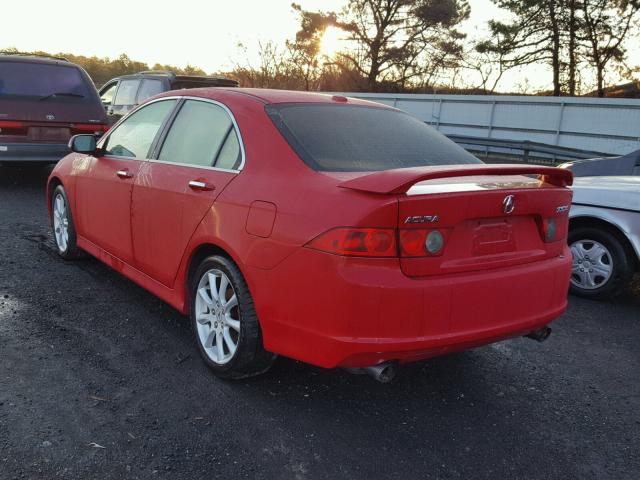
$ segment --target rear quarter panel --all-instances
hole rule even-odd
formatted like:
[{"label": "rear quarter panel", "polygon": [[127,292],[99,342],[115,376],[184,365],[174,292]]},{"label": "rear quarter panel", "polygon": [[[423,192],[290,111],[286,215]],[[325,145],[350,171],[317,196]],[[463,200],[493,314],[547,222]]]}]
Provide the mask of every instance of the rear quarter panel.
[{"label": "rear quarter panel", "polygon": [[635,252],[636,256],[640,261],[640,212],[634,211],[599,207],[584,205],[572,205],[570,213],[570,219],[589,218],[595,218],[606,222],[614,226],[624,234],[629,241]]}]

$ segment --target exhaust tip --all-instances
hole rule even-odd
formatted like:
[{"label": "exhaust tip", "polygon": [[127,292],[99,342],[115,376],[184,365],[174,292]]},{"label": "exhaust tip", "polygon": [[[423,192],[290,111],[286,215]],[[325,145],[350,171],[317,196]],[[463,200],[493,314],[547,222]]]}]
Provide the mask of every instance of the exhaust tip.
[{"label": "exhaust tip", "polygon": [[370,376],[375,380],[381,383],[388,383],[392,381],[395,377],[397,372],[397,366],[395,362],[385,362],[374,366],[366,367],[363,370]]},{"label": "exhaust tip", "polygon": [[542,328],[528,334],[524,337],[532,339],[538,342],[543,342],[548,339],[552,331],[550,327],[546,326]]}]

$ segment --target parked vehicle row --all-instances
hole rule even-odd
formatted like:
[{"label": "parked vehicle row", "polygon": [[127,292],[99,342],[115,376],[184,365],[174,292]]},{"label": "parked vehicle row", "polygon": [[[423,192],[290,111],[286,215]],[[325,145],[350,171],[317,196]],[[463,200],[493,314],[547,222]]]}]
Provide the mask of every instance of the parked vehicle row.
[{"label": "parked vehicle row", "polygon": [[221,77],[177,75],[168,71],[147,71],[132,75],[127,75],[110,80],[98,92],[88,74],[80,67],[62,58],[17,54],[0,54],[0,164],[21,164],[54,163],[70,152],[68,142],[72,135],[83,133],[103,134],[118,119],[143,101],[155,95],[170,90],[217,86],[234,87],[238,85],[236,81]]},{"label": "parked vehicle row", "polygon": [[[0,161],[55,161],[54,156],[73,150],[56,165],[49,179],[47,197],[55,241],[60,256],[70,260],[87,251],[191,317],[196,343],[205,362],[221,378],[240,378],[264,372],[279,354],[324,367],[365,371],[383,382],[393,377],[395,366],[520,335],[544,341],[551,331],[547,325],[567,308],[567,291],[595,299],[609,298],[623,291],[640,265],[640,177],[584,177],[571,186],[576,163],[557,168],[515,165],[487,165],[418,119],[388,106],[340,96],[238,88],[235,81],[214,77],[191,77],[152,71],[113,79],[98,94],[84,70],[63,60],[0,55],[0,106],[10,113],[0,113]],[[106,107],[112,120],[125,114],[107,133]],[[90,111],[100,118],[79,120]],[[44,105],[53,112],[42,119]],[[49,157],[34,154],[47,150]]]}]

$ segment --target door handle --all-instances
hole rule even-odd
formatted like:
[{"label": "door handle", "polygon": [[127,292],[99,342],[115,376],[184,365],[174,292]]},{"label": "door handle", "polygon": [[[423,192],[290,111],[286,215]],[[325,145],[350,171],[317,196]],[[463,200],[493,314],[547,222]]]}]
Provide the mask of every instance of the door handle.
[{"label": "door handle", "polygon": [[126,170],[120,170],[116,172],[116,175],[120,178],[124,179],[133,177],[133,174],[129,172],[129,171],[125,169]]},{"label": "door handle", "polygon": [[211,191],[215,189],[215,186],[211,184],[205,182],[194,180],[188,182],[189,187],[193,190],[206,191]]}]

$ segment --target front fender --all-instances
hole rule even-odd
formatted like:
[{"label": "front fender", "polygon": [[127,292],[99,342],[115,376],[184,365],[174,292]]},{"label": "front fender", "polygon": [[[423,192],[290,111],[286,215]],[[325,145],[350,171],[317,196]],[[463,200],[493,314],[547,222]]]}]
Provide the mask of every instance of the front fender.
[{"label": "front fender", "polygon": [[75,153],[71,153],[59,161],[54,168],[48,178],[46,190],[46,201],[50,225],[52,220],[51,202],[50,199],[56,184],[62,184],[65,189],[70,205],[72,215],[75,213],[76,201],[75,189],[77,176],[86,170],[89,156]]}]

